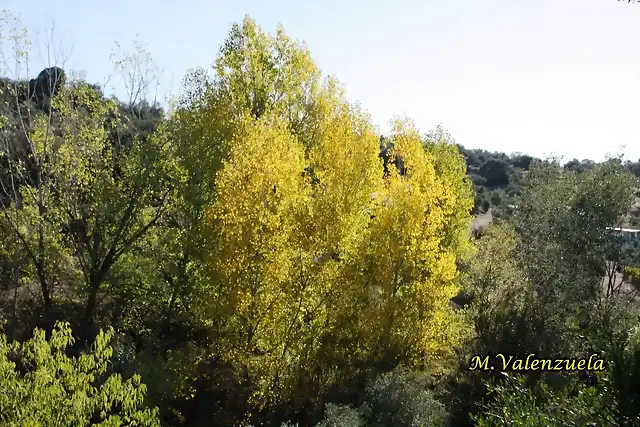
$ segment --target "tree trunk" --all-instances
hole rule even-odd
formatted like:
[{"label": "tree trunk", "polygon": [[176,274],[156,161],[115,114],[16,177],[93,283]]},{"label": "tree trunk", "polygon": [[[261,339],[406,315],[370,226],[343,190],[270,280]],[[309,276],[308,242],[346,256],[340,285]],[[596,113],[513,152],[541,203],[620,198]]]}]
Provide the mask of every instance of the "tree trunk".
[{"label": "tree trunk", "polygon": [[86,302],[84,314],[82,318],[81,331],[79,338],[79,343],[81,347],[86,348],[90,345],[94,338],[95,332],[95,314],[97,307],[98,292],[103,281],[106,269],[103,267],[96,271],[90,276],[89,291]]}]

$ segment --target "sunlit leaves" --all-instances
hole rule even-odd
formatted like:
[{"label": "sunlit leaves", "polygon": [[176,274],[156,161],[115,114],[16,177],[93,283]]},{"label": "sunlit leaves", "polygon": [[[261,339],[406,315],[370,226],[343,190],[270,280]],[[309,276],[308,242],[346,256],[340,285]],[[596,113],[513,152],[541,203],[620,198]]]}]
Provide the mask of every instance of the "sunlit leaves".
[{"label": "sunlit leaves", "polygon": [[[413,363],[425,363],[430,358],[436,360],[448,351],[459,338],[458,332],[454,330],[443,332],[448,324],[458,324],[447,302],[458,292],[456,259],[464,247],[459,239],[454,246],[444,241],[442,232],[448,224],[446,220],[455,210],[458,196],[443,177],[436,174],[435,165],[438,159],[423,149],[422,142],[417,132],[410,124],[396,122],[391,155],[401,159],[401,168],[391,168],[382,192],[376,196],[376,203],[370,228],[370,239],[367,243],[368,265],[366,281],[376,295],[368,309],[373,322],[368,328],[375,343],[392,343],[413,353]],[[464,229],[460,225],[456,233],[462,233]]]},{"label": "sunlit leaves", "polygon": [[179,205],[171,219],[183,225],[181,238],[185,249],[192,244],[207,261],[206,276],[198,276],[202,298],[199,304],[217,335],[213,350],[218,359],[235,366],[238,377],[251,381],[256,404],[297,398],[296,387],[328,387],[341,375],[353,375],[357,362],[374,361],[396,353],[395,362],[430,368],[445,359],[464,334],[462,320],[448,304],[458,287],[457,260],[469,254],[468,231],[472,198],[463,160],[447,135],[424,138],[408,123],[397,123],[391,139],[393,146],[389,154],[400,162],[385,175],[378,137],[367,114],[349,102],[335,79],[323,80],[305,45],[291,40],[280,27],[275,35],[266,34],[248,17],[241,24],[234,25],[210,73],[195,69],[185,80],[185,88],[172,113],[168,128],[178,161]]},{"label": "sunlit leaves", "polygon": [[[402,159],[403,168],[394,168],[384,177],[378,139],[364,114],[342,101],[318,123],[317,141],[308,150],[277,115],[266,115],[254,122],[250,120],[233,141],[230,155],[215,179],[217,197],[208,217],[215,249],[211,256],[211,277],[215,290],[209,300],[214,323],[222,326],[225,335],[216,345],[222,357],[256,380],[258,402],[282,396],[295,382],[296,374],[316,366],[326,369],[319,357],[330,337],[349,340],[354,347],[330,350],[346,360],[376,359],[393,347],[406,363],[433,367],[461,338],[462,319],[449,307],[449,301],[458,291],[456,261],[466,249],[462,238],[452,240],[442,233],[457,210],[470,204],[449,182],[462,179],[464,169],[451,164],[448,175],[436,173],[436,157],[425,150],[422,139],[412,127],[399,123],[392,138],[394,148],[391,154]],[[454,231],[462,236],[469,224],[459,223]],[[456,162],[461,159],[443,156],[442,161]]]},{"label": "sunlit leaves", "polygon": [[48,341],[43,330],[35,329],[33,338],[23,343],[8,343],[5,335],[0,335],[0,418],[3,425],[13,426],[24,425],[70,426],[85,425],[91,420],[101,426],[122,426],[127,425],[158,426],[157,409],[144,408],[143,404],[146,388],[137,374],[125,381],[116,373],[104,378],[112,353],[109,343],[113,332],[100,333],[93,344],[92,351],[77,358],[67,356],[65,352],[74,342],[68,324],[58,324]]}]

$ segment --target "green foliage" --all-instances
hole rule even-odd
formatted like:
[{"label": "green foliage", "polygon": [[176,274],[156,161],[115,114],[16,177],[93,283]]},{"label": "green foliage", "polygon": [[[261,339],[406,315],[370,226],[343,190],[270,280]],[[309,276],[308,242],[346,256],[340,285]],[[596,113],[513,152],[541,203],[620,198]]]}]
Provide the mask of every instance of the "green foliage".
[{"label": "green foliage", "polygon": [[[422,136],[409,120],[394,120],[390,135],[378,136],[367,113],[347,99],[335,78],[324,78],[305,44],[291,39],[281,27],[269,35],[248,17],[233,25],[211,70],[191,70],[169,114],[147,98],[158,71],[141,42],[133,53],[117,52],[111,57],[128,90],[126,102],[106,98],[101,88],[73,78],[55,67],[0,83],[0,319],[7,320],[7,335],[0,340],[0,416],[6,425],[134,425],[204,426],[209,425],[429,426],[472,425],[471,412],[479,425],[634,425],[640,405],[639,302],[621,294],[616,275],[635,260],[633,253],[623,250],[608,228],[640,220],[640,209],[630,208],[640,170],[637,162],[541,161],[530,156],[464,149],[441,126]],[[599,376],[529,372],[522,378],[466,370],[470,355],[503,353],[510,356],[577,357],[596,352],[605,356],[610,368]],[[18,69],[27,59],[29,43],[25,33],[3,16],[0,41],[11,41]],[[495,224],[469,234],[470,214],[490,213]],[[61,319],[72,324],[79,339],[74,343],[68,323],[53,325]]]},{"label": "green foliage", "polygon": [[328,404],[325,410],[325,417],[321,422],[316,425],[316,427],[364,427],[366,424],[363,418],[361,411],[348,406],[342,405]]},{"label": "green foliage", "polygon": [[[473,301],[469,310],[475,325],[476,339],[465,354],[461,367],[467,367],[470,355],[505,354],[522,357],[534,352],[538,357],[583,357],[593,351],[605,353],[611,363],[616,353],[619,367],[625,366],[625,374],[612,362],[607,379],[610,384],[608,393],[598,390],[620,405],[621,416],[633,417],[629,410],[631,398],[635,393],[625,379],[633,377],[633,362],[617,350],[625,342],[629,328],[633,326],[633,302],[615,305],[610,292],[603,287],[603,277],[616,245],[616,238],[606,227],[615,226],[629,204],[633,189],[633,181],[616,160],[612,160],[582,173],[566,171],[553,162],[533,164],[524,182],[522,197],[512,220],[500,227],[488,227],[477,242],[478,254],[465,268],[465,289]],[[465,394],[472,400],[478,401],[484,393],[483,376],[464,372],[454,386],[456,411],[477,412],[477,408],[463,403]],[[539,371],[526,374],[529,384],[546,387]],[[532,409],[519,400],[514,413],[523,414]],[[497,415],[502,405],[512,404],[506,400],[493,407]],[[545,417],[552,417],[552,412],[537,411]],[[505,391],[504,398],[518,397]],[[543,419],[537,425],[544,425],[549,420]]]},{"label": "green foliage", "polygon": [[447,414],[444,405],[436,399],[432,390],[430,390],[431,379],[423,374],[413,373],[401,368],[392,372],[384,374],[369,384],[366,390],[366,401],[364,411],[369,421],[368,425],[379,427],[445,426]]},{"label": "green foliage", "polygon": [[537,427],[558,426],[600,426],[615,425],[616,419],[615,402],[611,402],[604,390],[593,387],[578,386],[574,388],[568,387],[560,391],[555,391],[545,384],[541,384],[533,389],[528,387],[523,377],[514,375],[501,384],[489,386],[489,390],[493,401],[487,405],[483,414],[474,418],[478,427],[507,426]]},{"label": "green foliage", "polygon": [[640,347],[639,334],[640,306],[634,300],[630,300],[622,295],[614,293],[603,301],[592,314],[589,325],[585,328],[584,332],[593,347],[600,350],[607,361],[606,377],[608,384],[609,394],[615,399],[619,415],[617,420],[619,425],[638,425],[640,421]]},{"label": "green foliage", "polygon": [[324,419],[315,427],[345,426],[402,427],[425,426],[446,426],[447,413],[444,405],[437,400],[432,389],[433,379],[427,375],[409,371],[405,368],[399,367],[393,371],[385,373],[368,382],[363,397],[363,403],[358,407],[330,403],[326,405]]},{"label": "green foliage", "polygon": [[624,269],[625,276],[628,276],[631,280],[632,284],[636,285],[640,284],[640,268],[637,267],[625,266]]},{"label": "green foliage", "polygon": [[95,425],[116,427],[125,425],[158,426],[157,409],[145,408],[143,404],[146,388],[137,374],[125,381],[119,374],[106,375],[108,363],[112,355],[112,348],[108,345],[114,331],[100,332],[92,347],[92,351],[77,358],[67,356],[66,352],[73,341],[69,324],[58,323],[50,338],[46,340],[44,331],[36,329],[32,338],[25,342],[8,343],[5,334],[0,337],[0,422],[5,426],[31,425],[64,426]]},{"label": "green foliage", "polygon": [[508,166],[506,162],[498,160],[490,159],[481,166],[478,170],[478,175],[484,178],[487,186],[492,187],[505,186],[509,183]]},{"label": "green foliage", "polygon": [[616,226],[621,216],[626,213],[631,203],[634,183],[631,175],[620,167],[619,159],[612,159],[591,170],[580,174],[563,171],[557,163],[540,164],[529,172],[522,201],[518,207],[515,221],[520,239],[519,244],[525,270],[533,281],[533,285],[543,301],[550,306],[564,306],[566,310],[574,310],[577,305],[594,303],[599,294],[605,265],[603,261],[609,253],[612,235],[607,227]]}]

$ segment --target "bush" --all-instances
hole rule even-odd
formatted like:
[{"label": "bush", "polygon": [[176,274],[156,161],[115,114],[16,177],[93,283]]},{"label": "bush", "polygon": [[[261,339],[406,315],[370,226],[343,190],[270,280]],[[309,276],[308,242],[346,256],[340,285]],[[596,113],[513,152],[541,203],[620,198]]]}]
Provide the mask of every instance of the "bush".
[{"label": "bush", "polygon": [[624,268],[624,273],[625,279],[629,278],[632,284],[636,286],[640,285],[640,268],[627,266],[625,267]]},{"label": "bush", "polygon": [[419,373],[414,373],[402,368],[398,368],[394,371],[381,376],[367,386],[367,406],[364,410],[370,420],[370,425],[378,427],[395,427],[434,426],[445,425],[447,415],[444,405],[435,399],[433,392],[429,388],[429,378]]},{"label": "bush", "polygon": [[526,386],[524,377],[518,375],[510,377],[505,374],[506,381],[501,385],[489,384],[489,389],[494,400],[485,407],[485,411],[478,416],[473,417],[479,427],[509,426],[530,427],[565,426],[605,426],[616,425],[615,421],[616,417],[615,403],[610,401],[601,391],[593,387],[586,387],[579,385],[573,388],[568,387],[560,391],[555,391],[543,384],[532,389]]},{"label": "bush", "polygon": [[470,173],[469,178],[473,183],[476,186],[483,186],[487,184],[487,180],[485,177],[475,174],[471,174]]},{"label": "bush", "polygon": [[325,419],[316,425],[316,427],[363,427],[366,425],[362,414],[359,410],[346,405],[342,405],[328,404],[325,411]]},{"label": "bush", "polygon": [[443,404],[436,399],[431,388],[431,379],[424,374],[412,372],[404,368],[398,368],[382,375],[367,384],[364,397],[364,403],[358,408],[342,405],[328,404],[325,409],[325,418],[315,427],[359,427],[363,426],[382,427],[403,427],[426,426],[433,427],[446,425],[448,415]]},{"label": "bush", "polygon": [[491,196],[491,204],[495,206],[499,206],[502,204],[503,198],[502,194],[499,192],[493,192],[493,193]]}]

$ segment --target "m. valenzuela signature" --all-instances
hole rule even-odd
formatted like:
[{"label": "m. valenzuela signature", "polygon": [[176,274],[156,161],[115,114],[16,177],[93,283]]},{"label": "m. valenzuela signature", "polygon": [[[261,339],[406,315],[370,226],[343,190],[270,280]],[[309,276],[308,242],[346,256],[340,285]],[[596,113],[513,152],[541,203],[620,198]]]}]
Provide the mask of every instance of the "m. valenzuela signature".
[{"label": "m. valenzuela signature", "polygon": [[596,354],[592,354],[588,359],[563,358],[551,359],[538,359],[534,353],[530,354],[525,358],[519,358],[498,353],[494,357],[477,355],[471,358],[468,370],[472,371],[479,370],[487,371],[497,369],[504,371],[605,371],[606,367],[605,360],[600,358]]}]

